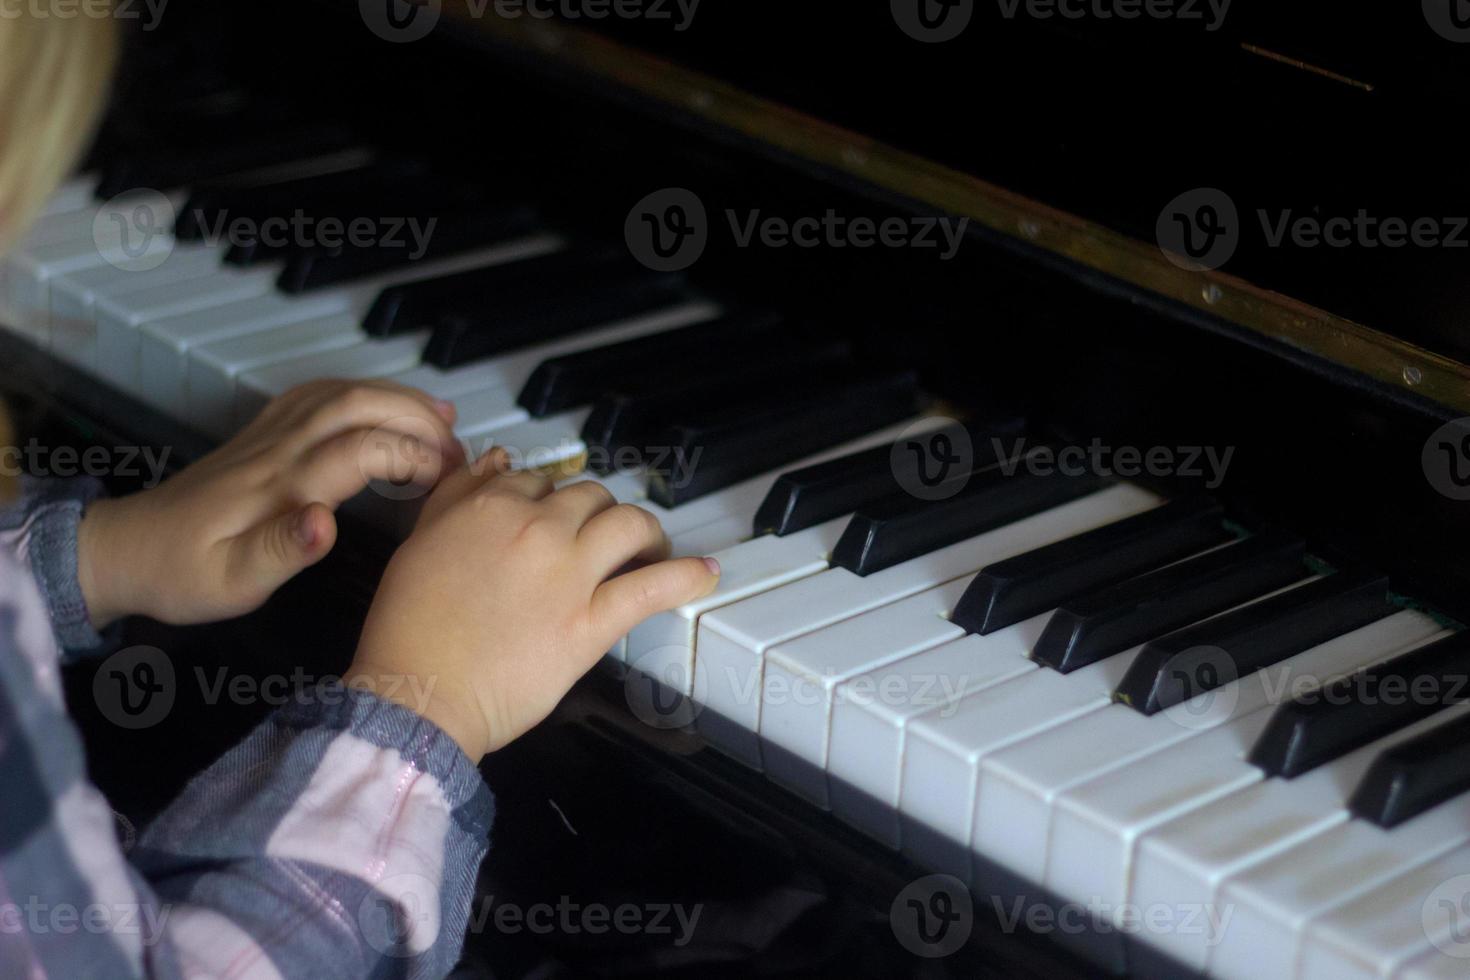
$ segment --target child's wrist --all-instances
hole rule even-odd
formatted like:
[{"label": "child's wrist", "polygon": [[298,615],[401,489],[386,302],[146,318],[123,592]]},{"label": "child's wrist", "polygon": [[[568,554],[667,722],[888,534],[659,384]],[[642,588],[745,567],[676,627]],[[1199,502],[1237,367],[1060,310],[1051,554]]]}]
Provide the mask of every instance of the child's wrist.
[{"label": "child's wrist", "polygon": [[92,626],[100,631],[116,620],[140,611],[125,598],[122,578],[118,574],[119,557],[127,554],[117,540],[120,512],[123,501],[104,498],[91,502],[84,512],[77,529],[78,563],[77,567],[78,581],[85,601]]},{"label": "child's wrist", "polygon": [[343,676],[343,684],[368,690],[379,697],[405,707],[434,724],[456,743],[470,760],[477,764],[490,750],[492,740],[483,714],[463,687],[450,683],[453,693],[437,690],[439,677],[412,670],[424,683],[406,684],[399,683],[406,672],[401,668],[377,663],[360,652]]}]

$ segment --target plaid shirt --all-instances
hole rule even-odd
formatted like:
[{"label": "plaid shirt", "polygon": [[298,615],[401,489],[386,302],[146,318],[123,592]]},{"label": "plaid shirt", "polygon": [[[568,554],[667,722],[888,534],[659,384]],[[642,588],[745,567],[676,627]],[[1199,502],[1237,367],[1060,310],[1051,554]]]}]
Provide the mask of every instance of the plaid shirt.
[{"label": "plaid shirt", "polygon": [[77,581],[76,525],[95,483],[30,483],[22,503],[0,513],[0,977],[352,977],[443,976],[458,960],[478,866],[485,854],[492,811],[491,796],[475,767],[446,735],[413,712],[364,692],[324,688],[315,703],[296,703],[277,712],[192,782],[125,855],[116,837],[113,811],[87,778],[82,742],[63,705],[60,666],[104,645],[91,627]]}]

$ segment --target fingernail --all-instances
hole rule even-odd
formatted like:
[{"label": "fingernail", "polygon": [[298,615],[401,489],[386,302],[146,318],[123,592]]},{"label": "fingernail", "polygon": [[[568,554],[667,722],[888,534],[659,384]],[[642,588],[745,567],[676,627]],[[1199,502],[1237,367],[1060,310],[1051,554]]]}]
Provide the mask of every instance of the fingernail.
[{"label": "fingernail", "polygon": [[447,421],[452,421],[456,413],[456,409],[453,403],[442,399],[436,399],[434,404],[437,412]]},{"label": "fingernail", "polygon": [[314,544],[316,535],[312,522],[308,520],[308,511],[302,510],[295,515],[292,525],[292,530],[299,543],[304,547],[310,549]]},{"label": "fingernail", "polygon": [[705,557],[703,560],[712,575],[717,578],[721,576],[722,572],[721,566],[718,560],[712,557]]}]

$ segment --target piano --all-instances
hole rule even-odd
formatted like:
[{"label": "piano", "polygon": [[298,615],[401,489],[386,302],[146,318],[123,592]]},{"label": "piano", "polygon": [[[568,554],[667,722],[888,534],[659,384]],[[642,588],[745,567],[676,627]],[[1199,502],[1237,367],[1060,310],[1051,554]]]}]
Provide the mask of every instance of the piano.
[{"label": "piano", "polygon": [[[391,378],[453,401],[467,446],[507,446],[521,464],[601,483],[659,516],[679,554],[718,556],[725,574],[716,593],[634,629],[540,730],[486,762],[501,821],[482,882],[488,902],[710,903],[704,937],[471,928],[463,976],[606,973],[1096,976],[1426,980],[1470,975],[1470,561],[1470,357],[1453,180],[1434,165],[1464,74],[1458,26],[1432,2],[1389,14],[1181,3],[1159,18],[1100,15],[1127,5],[855,4],[324,2],[178,3],[149,31],[135,24],[113,107],[87,159],[0,267],[0,343],[9,395],[58,417],[77,442],[168,447],[177,466],[231,435],[271,397],[314,377]],[[330,633],[339,649],[414,504],[385,485],[354,502],[336,555],[300,582],[283,630]],[[133,772],[109,745],[136,735],[88,727],[104,788]],[[1391,218],[1444,246],[1384,247]],[[188,715],[205,746],[220,716]],[[1343,247],[1321,245],[1331,226],[1355,236]],[[1413,159],[1371,153],[1410,144]]]}]

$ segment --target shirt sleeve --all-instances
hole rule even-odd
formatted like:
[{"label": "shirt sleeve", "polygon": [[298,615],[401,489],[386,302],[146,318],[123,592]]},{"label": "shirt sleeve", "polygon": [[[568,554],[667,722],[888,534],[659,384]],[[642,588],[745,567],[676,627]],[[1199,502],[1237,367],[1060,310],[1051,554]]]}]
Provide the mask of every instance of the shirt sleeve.
[{"label": "shirt sleeve", "polygon": [[71,479],[23,479],[20,500],[0,510],[0,539],[30,569],[51,620],[53,631],[66,659],[103,653],[111,646],[110,638],[94,630],[78,578],[78,526],[88,504],[104,493],[100,482],[88,476]]},{"label": "shirt sleeve", "polygon": [[0,548],[0,787],[0,976],[295,977],[444,976],[458,959],[493,815],[493,800],[476,767],[443,731],[407,708],[332,682],[315,688],[277,712],[193,781],[127,851],[118,839],[116,815],[87,777],[82,742],[62,700],[55,604],[38,586],[42,575]]}]

